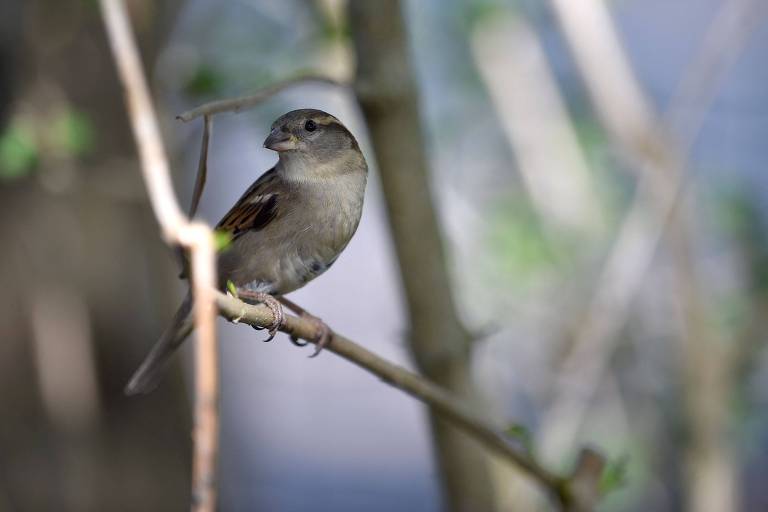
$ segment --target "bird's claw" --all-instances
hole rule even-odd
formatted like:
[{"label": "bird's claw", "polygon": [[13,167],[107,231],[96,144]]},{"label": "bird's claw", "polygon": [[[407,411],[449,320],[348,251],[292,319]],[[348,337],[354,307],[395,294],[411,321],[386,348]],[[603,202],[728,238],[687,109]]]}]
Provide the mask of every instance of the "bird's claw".
[{"label": "bird's claw", "polygon": [[291,342],[295,345],[299,347],[303,347],[308,345],[310,343],[305,341],[301,341],[299,340],[301,339],[294,335],[290,335],[289,338]]},{"label": "bird's claw", "polygon": [[273,314],[274,320],[268,329],[268,338],[262,341],[269,342],[274,338],[284,321],[284,312],[280,303],[275,300],[272,296],[267,296],[270,298],[263,303],[270,309]]},{"label": "bird's claw", "polygon": [[[244,298],[262,303],[269,308],[273,315],[274,320],[270,326],[265,328],[268,330],[268,336],[263,342],[269,342],[273,339],[284,322],[284,312],[282,306],[272,295],[262,292],[255,292],[248,290],[238,290],[238,294],[240,298]],[[257,330],[266,329],[261,327],[253,327]]]},{"label": "bird's claw", "polygon": [[333,334],[328,325],[319,318],[306,313],[301,316],[315,324],[317,332],[315,343],[316,347],[314,352],[308,357],[313,358],[319,355],[322,351],[330,342]]},{"label": "bird's claw", "polygon": [[[311,314],[296,304],[284,297],[280,297],[279,301],[297,314],[302,318],[309,321],[315,325],[317,334],[315,339],[313,340],[316,345],[316,350],[308,357],[312,358],[316,357],[331,341],[333,334],[332,330],[319,318]],[[297,336],[291,334],[290,339],[293,344],[300,347],[306,346],[309,342],[300,342]]]}]

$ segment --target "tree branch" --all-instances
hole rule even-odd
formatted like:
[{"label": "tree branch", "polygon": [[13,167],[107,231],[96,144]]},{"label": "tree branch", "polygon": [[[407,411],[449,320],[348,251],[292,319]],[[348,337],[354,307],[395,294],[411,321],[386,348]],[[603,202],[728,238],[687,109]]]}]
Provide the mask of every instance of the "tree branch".
[{"label": "tree branch", "polygon": [[[419,371],[432,381],[479,409],[484,408],[484,402],[472,379],[470,367],[471,337],[461,320],[454,300],[442,229],[434,204],[430,180],[430,164],[427,152],[428,144],[420,115],[421,106],[408,45],[408,36],[401,0],[368,0],[363,2],[348,2],[347,10],[356,60],[354,91],[367,125],[386,208],[388,224],[398,262],[399,275],[408,316],[408,344]],[[500,508],[490,471],[492,460],[479,444],[439,416],[430,413],[429,420],[435,451],[435,456],[447,510],[454,512],[473,510],[498,512]]]},{"label": "tree branch", "polygon": [[167,156],[163,147],[156,116],[142,68],[139,53],[122,0],[100,0],[102,14],[111,48],[125,92],[128,113],[138,148],[143,176],[152,206],[166,242],[173,246],[178,244],[188,248],[192,256],[193,293],[195,298],[194,320],[198,335],[195,354],[195,416],[192,494],[192,511],[213,512],[215,508],[216,494],[215,482],[219,419],[217,406],[218,388],[218,371],[215,323],[214,288],[216,273],[214,262],[214,243],[211,231],[204,223],[192,223],[184,216],[173,192]]},{"label": "tree branch", "polygon": [[[540,484],[554,496],[565,510],[582,509],[577,507],[572,508],[580,493],[588,493],[583,488],[582,471],[574,471],[572,477],[562,477],[552,473],[540,465],[532,455],[515,446],[513,440],[498,431],[491,422],[477,412],[468,404],[427,379],[400,366],[390,362],[340,334],[333,332],[331,342],[325,347],[325,351],[334,353],[422,402],[455,426],[481,443],[494,453],[515,465]],[[265,305],[251,305],[231,296],[217,292],[215,298],[220,314],[231,321],[257,327],[270,327],[274,321],[273,313]],[[280,331],[312,343],[319,337],[318,327],[312,322],[300,317],[286,315]],[[582,456],[602,460],[601,456],[589,449],[585,449]],[[578,481],[579,493],[574,493],[571,483]],[[592,490],[591,497],[597,491]]]},{"label": "tree branch", "polygon": [[305,74],[274,83],[250,95],[234,98],[210,102],[178,115],[177,119],[184,122],[188,122],[200,116],[211,116],[215,114],[226,112],[233,112],[238,113],[254,106],[272,96],[286,89],[299,84],[310,82],[323,83],[340,87],[347,86],[345,83],[327,76],[316,74]]}]

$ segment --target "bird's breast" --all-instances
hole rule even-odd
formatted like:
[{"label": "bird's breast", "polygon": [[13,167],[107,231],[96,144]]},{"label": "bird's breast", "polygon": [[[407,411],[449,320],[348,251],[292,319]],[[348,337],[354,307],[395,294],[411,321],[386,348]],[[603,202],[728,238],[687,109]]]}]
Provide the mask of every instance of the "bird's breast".
[{"label": "bird's breast", "polygon": [[333,190],[324,194],[318,194],[310,200],[316,202],[310,210],[316,213],[296,230],[300,232],[296,239],[295,251],[285,255],[285,266],[295,270],[295,280],[299,287],[320,275],[330,268],[347,245],[356,231],[361,217],[363,200],[362,190],[346,190],[339,185]]},{"label": "bird's breast", "polygon": [[330,268],[347,245],[356,231],[361,217],[365,184],[365,175],[344,177],[326,184],[299,188],[286,200],[286,210],[266,228],[253,234],[243,252],[249,255],[248,271],[243,273],[243,280],[261,288],[268,286],[269,293],[286,294],[301,287]]}]

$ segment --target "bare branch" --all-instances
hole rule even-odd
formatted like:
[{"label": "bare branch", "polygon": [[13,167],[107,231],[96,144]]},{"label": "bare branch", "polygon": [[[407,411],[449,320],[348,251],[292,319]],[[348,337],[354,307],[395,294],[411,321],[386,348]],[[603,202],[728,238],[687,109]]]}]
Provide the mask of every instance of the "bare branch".
[{"label": "bare branch", "polygon": [[[471,337],[461,320],[453,296],[442,231],[431,191],[429,171],[428,146],[420,115],[420,100],[408,44],[407,26],[402,0],[370,0],[362,2],[347,2],[347,11],[356,58],[354,91],[367,126],[385,202],[389,228],[398,262],[399,274],[408,315],[408,343],[419,370],[428,378],[479,409],[486,407],[471,377],[470,363]],[[492,459],[489,452],[450,422],[431,411],[429,425],[436,450],[437,466],[448,509],[498,511],[500,507],[491,476]]]},{"label": "bare branch", "polygon": [[192,255],[193,294],[195,299],[195,325],[197,333],[197,343],[195,347],[195,371],[194,440],[192,498],[192,510],[202,512],[214,512],[216,502],[216,472],[219,424],[218,409],[218,358],[215,321],[216,313],[214,284],[216,280],[215,251],[210,230],[207,226],[199,225],[201,243],[193,248]]},{"label": "bare branch", "polygon": [[164,150],[156,117],[142,68],[138,51],[122,0],[100,0],[101,8],[111,48],[125,92],[128,112],[140,155],[142,172],[155,215],[161,227],[166,242],[172,245],[179,244],[190,249],[192,256],[195,305],[194,317],[198,336],[195,361],[195,420],[192,496],[192,511],[214,512],[216,500],[215,477],[218,446],[218,412],[217,405],[218,387],[214,295],[215,272],[213,236],[206,224],[189,222],[183,214],[174,194],[170,177],[168,160]]},{"label": "bare branch", "polygon": [[189,219],[195,216],[207,179],[207,164],[210,141],[210,134],[212,127],[212,119],[210,115],[205,115],[198,168],[193,194],[188,215]]},{"label": "bare branch", "polygon": [[[571,492],[570,479],[555,475],[540,465],[530,454],[515,446],[510,438],[497,431],[493,424],[466,403],[427,379],[388,361],[334,331],[332,339],[324,350],[338,355],[424,403],[441,416],[486,446],[489,450],[517,466],[557,498],[561,505],[567,509],[578,497]],[[216,300],[220,313],[230,320],[258,327],[269,327],[274,321],[273,313],[266,306],[247,304],[229,295],[217,293]],[[280,331],[315,344],[319,334],[317,324],[300,317],[286,315]],[[593,460],[603,458],[595,452],[590,451]]]},{"label": "bare branch", "polygon": [[238,113],[249,108],[251,108],[272,96],[286,89],[299,84],[312,82],[323,83],[340,87],[344,87],[349,85],[345,83],[327,76],[315,74],[305,74],[272,84],[250,95],[229,99],[213,101],[178,115],[177,119],[184,122],[188,122],[200,116],[211,116],[215,114],[226,112],[233,112]]}]

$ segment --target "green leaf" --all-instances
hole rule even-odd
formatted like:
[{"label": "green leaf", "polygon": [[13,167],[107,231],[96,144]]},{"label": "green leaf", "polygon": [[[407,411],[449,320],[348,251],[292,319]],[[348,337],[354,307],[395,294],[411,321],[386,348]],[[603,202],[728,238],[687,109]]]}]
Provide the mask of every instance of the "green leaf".
[{"label": "green leaf", "polygon": [[238,298],[237,288],[231,280],[227,280],[226,286],[228,291],[233,297]]},{"label": "green leaf", "polygon": [[10,180],[19,178],[26,175],[32,171],[38,162],[39,156],[39,150],[35,139],[31,131],[15,122],[0,137],[0,180]]},{"label": "green leaf", "polygon": [[220,230],[216,230],[214,233],[214,242],[215,248],[217,252],[221,252],[227,249],[231,243],[232,239],[231,234],[227,231]]},{"label": "green leaf", "polygon": [[625,486],[627,482],[627,470],[629,459],[627,455],[623,455],[612,460],[608,460],[601,474],[599,485],[599,491],[602,496],[619,489]]}]

